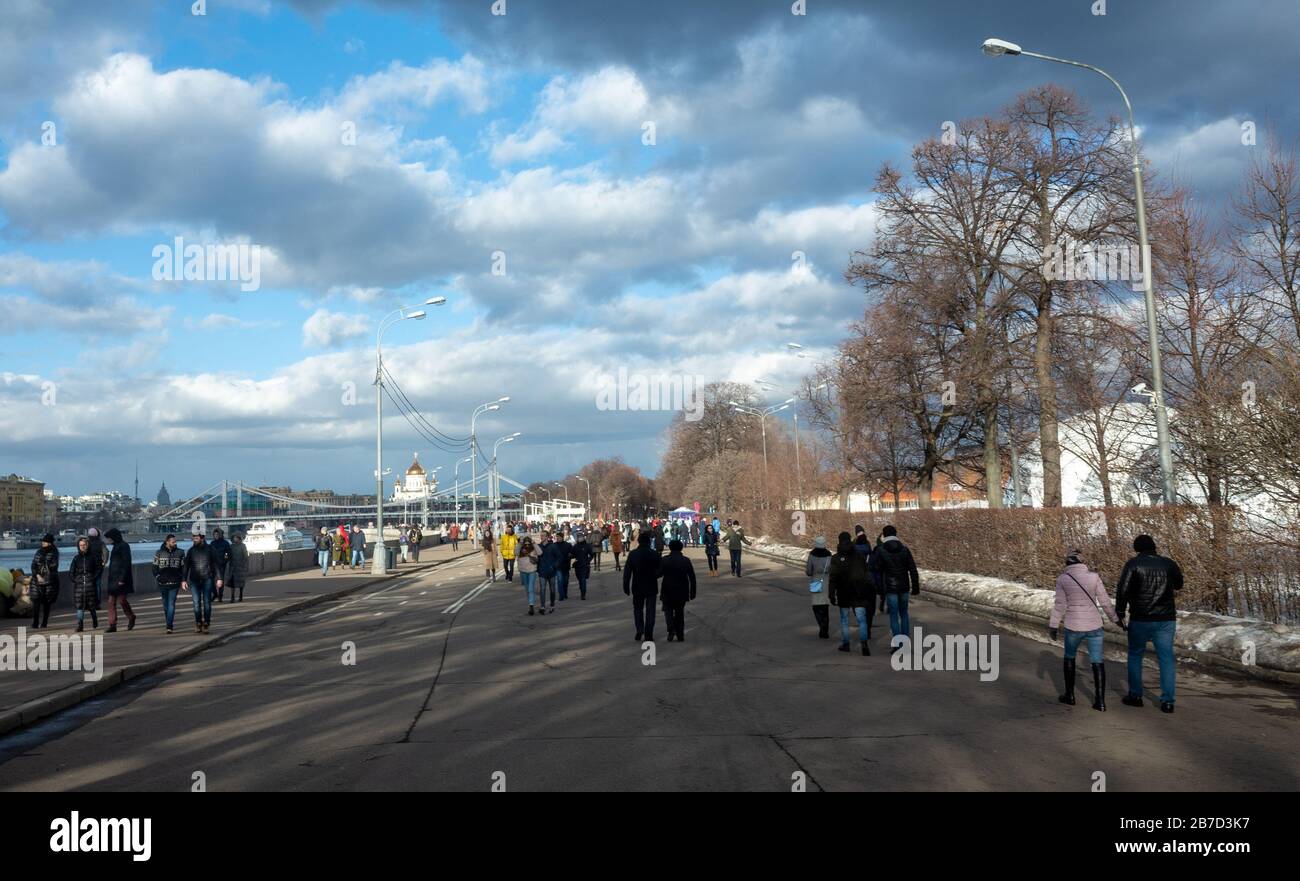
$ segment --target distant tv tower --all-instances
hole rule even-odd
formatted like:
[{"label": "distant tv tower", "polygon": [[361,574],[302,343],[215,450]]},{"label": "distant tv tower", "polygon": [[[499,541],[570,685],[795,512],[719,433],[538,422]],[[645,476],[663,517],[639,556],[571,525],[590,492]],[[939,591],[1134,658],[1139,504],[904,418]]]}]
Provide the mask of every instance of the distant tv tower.
[{"label": "distant tv tower", "polygon": [[139,488],[139,478],[138,457],[135,462],[134,498],[136,504],[140,505]]}]

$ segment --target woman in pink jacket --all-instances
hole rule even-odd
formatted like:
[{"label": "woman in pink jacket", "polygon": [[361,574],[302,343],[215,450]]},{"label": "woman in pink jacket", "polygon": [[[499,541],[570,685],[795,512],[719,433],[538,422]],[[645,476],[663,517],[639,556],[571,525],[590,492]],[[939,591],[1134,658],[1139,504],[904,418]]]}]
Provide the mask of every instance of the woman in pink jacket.
[{"label": "woman in pink jacket", "polygon": [[1106,680],[1103,650],[1104,634],[1101,610],[1116,624],[1120,623],[1099,574],[1090,570],[1082,560],[1080,551],[1074,550],[1067,557],[1065,570],[1056,581],[1055,604],[1050,617],[1049,630],[1052,641],[1058,639],[1058,627],[1064,622],[1064,667],[1065,693],[1058,698],[1061,702],[1070,705],[1075,705],[1076,654],[1080,643],[1086,639],[1093,673],[1095,694],[1093,709],[1106,710],[1104,699]]}]

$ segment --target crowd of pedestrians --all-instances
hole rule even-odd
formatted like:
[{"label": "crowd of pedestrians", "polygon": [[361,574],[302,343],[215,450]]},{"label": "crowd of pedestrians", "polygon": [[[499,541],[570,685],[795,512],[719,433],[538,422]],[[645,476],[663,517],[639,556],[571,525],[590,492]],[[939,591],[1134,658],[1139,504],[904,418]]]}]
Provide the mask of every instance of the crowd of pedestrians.
[{"label": "crowd of pedestrians", "polygon": [[[817,536],[805,562],[814,616],[820,639],[830,639],[829,606],[835,606],[839,611],[841,635],[840,652],[851,652],[852,624],[856,621],[860,651],[863,656],[870,656],[871,630],[878,604],[880,612],[889,611],[891,636],[911,633],[907,597],[917,595],[920,589],[919,573],[910,549],[902,543],[894,526],[886,525],[873,544],[860,524],[855,529],[856,537],[846,531],[838,534],[835,552],[828,550],[826,536]],[[901,647],[891,639],[891,653]]]},{"label": "crowd of pedestrians", "polygon": [[[1174,712],[1176,665],[1174,648],[1176,629],[1176,594],[1183,586],[1183,575],[1176,561],[1160,555],[1153,537],[1139,534],[1133,542],[1134,555],[1125,564],[1116,587],[1116,601],[1112,604],[1099,573],[1089,568],[1080,550],[1070,551],[1055,586],[1055,600],[1048,627],[1051,641],[1064,640],[1063,665],[1064,691],[1058,699],[1067,706],[1076,704],[1077,656],[1080,646],[1086,646],[1092,674],[1094,710],[1105,711],[1106,677],[1103,616],[1127,632],[1127,692],[1121,703],[1136,707],[1143,706],[1142,666],[1148,644],[1154,647],[1159,668],[1161,711]],[[903,648],[895,637],[912,634],[908,601],[920,592],[920,577],[912,552],[900,539],[894,526],[888,524],[872,542],[860,525],[855,536],[840,532],[834,552],[828,548],[825,536],[816,536],[804,564],[819,638],[830,639],[830,606],[838,608],[840,620],[840,652],[851,652],[854,622],[861,654],[869,656],[874,612],[889,613],[892,653]]]},{"label": "crowd of pedestrians", "polygon": [[[718,557],[725,544],[733,577],[743,577],[743,550],[752,543],[738,521],[702,517],[692,520],[536,522],[443,524],[435,530],[456,552],[465,540],[482,555],[486,581],[513,581],[517,572],[530,615],[554,615],[575,583],[579,600],[587,600],[591,573],[600,571],[604,554],[609,554],[632,603],[636,641],[654,641],[657,603],[662,610],[668,641],[685,641],[685,605],[697,597],[697,575],[685,547],[703,548],[709,576],[719,576]],[[1104,618],[1125,630],[1128,636],[1128,686],[1122,704],[1143,706],[1142,664],[1149,644],[1154,647],[1159,668],[1160,708],[1168,714],[1174,710],[1176,671],[1176,596],[1184,581],[1177,562],[1159,554],[1153,537],[1139,534],[1133,543],[1134,554],[1121,571],[1113,603],[1100,576],[1078,550],[1070,551],[1055,586],[1055,600],[1049,621],[1049,638],[1063,641],[1063,705],[1076,704],[1077,651],[1086,646],[1092,674],[1093,709],[1105,711]],[[804,566],[818,638],[830,639],[830,606],[839,610],[840,652],[851,653],[855,634],[860,654],[870,656],[874,615],[888,613],[892,653],[903,648],[895,637],[912,634],[908,599],[920,593],[920,573],[912,552],[889,524],[872,540],[862,527],[839,533],[833,550],[824,536],[816,536]],[[119,606],[129,632],[138,620],[131,601],[135,588],[131,548],[119,530],[91,528],[79,539],[66,573],[60,573],[60,552],[52,534],[44,535],[31,563],[32,629],[46,629],[65,577],[70,585],[77,632],[99,627],[99,610],[108,602],[107,634],[118,631]],[[243,602],[250,557],[241,533],[227,540],[221,528],[214,528],[210,542],[202,533],[192,534],[190,548],[180,549],[175,535],[168,535],[153,556],[152,572],[163,607],[166,633],[173,633],[178,595],[190,594],[196,633],[210,633],[213,603]],[[366,532],[359,524],[320,528],[315,544],[322,576],[334,568],[364,569],[368,549]],[[403,562],[418,562],[424,531],[418,524],[400,524],[397,543]]]}]

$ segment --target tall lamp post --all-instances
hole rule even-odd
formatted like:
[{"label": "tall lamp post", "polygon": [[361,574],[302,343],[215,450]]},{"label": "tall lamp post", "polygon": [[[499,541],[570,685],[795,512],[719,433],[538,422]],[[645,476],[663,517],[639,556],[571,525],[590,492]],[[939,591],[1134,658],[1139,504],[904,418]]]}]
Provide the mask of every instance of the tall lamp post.
[{"label": "tall lamp post", "polygon": [[476,436],[476,421],[479,415],[485,412],[499,410],[501,405],[509,401],[509,396],[503,396],[495,401],[482,404],[474,410],[471,420],[471,463],[472,475],[471,479],[472,521],[477,531],[477,459],[479,454]]},{"label": "tall lamp post", "polygon": [[794,402],[795,398],[791,398],[782,403],[762,409],[751,408],[741,405],[737,402],[728,402],[734,407],[735,411],[759,417],[762,436],[762,446],[764,466],[764,485],[763,489],[764,505],[766,506],[768,483],[768,462],[766,446],[765,423],[767,417],[775,413],[786,409]]},{"label": "tall lamp post", "polygon": [[521,432],[516,432],[511,435],[505,436],[496,440],[493,446],[493,453],[491,461],[491,483],[490,498],[494,507],[493,521],[499,516],[500,498],[498,482],[497,457],[499,447],[503,444],[512,442],[521,435]]},{"label": "tall lamp post", "polygon": [[455,522],[460,523],[460,516],[459,499],[460,495],[458,471],[461,464],[472,462],[473,456],[458,460],[455,464],[454,473]]},{"label": "tall lamp post", "polygon": [[587,493],[587,498],[586,515],[584,519],[590,519],[591,513],[591,493],[590,482],[587,478],[577,475],[578,479],[583,481],[586,485]]},{"label": "tall lamp post", "polygon": [[1159,342],[1159,331],[1154,294],[1141,165],[1132,106],[1124,89],[1110,74],[1093,65],[1023,50],[1019,45],[1001,39],[991,38],[984,41],[982,51],[991,57],[1008,56],[1025,56],[1090,70],[1104,77],[1120,92],[1128,113],[1138,229],[1141,253],[1143,285],[1150,358],[1152,367],[1152,399],[1156,413],[1157,435],[1164,501],[1168,505],[1176,504],[1176,490],[1174,480],[1168,422],[1163,393],[1163,375]]},{"label": "tall lamp post", "polygon": [[729,402],[735,411],[759,417],[762,435],[762,445],[764,464],[764,477],[766,483],[768,466],[765,433],[765,421],[767,417],[775,413],[786,409],[795,401],[793,397],[780,404],[761,409],[744,406],[734,401]]},{"label": "tall lamp post", "polygon": [[[406,306],[393,311],[380,322],[376,338],[376,375],[375,379],[376,393],[376,522],[377,538],[372,563],[372,575],[387,575],[387,565],[384,535],[383,504],[382,428],[382,403],[384,392],[384,371],[382,357],[382,338],[387,329],[404,320],[423,320],[428,313],[413,306]],[[440,306],[446,302],[446,297],[433,297],[425,301],[425,306]]]},{"label": "tall lamp post", "polygon": [[428,473],[422,503],[422,524],[423,528],[427,529],[429,525],[428,519],[429,517],[428,503],[429,499],[429,485],[428,481],[436,482],[436,476],[443,466],[439,466]]}]

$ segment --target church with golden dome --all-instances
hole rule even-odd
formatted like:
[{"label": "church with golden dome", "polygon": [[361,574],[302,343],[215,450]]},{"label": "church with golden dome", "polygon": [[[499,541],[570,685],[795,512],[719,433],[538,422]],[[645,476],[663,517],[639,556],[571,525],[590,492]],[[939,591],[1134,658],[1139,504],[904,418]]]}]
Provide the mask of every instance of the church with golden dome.
[{"label": "church with golden dome", "polygon": [[416,453],[412,463],[405,473],[404,479],[394,482],[393,500],[399,502],[421,501],[437,492],[437,482],[436,475],[431,478],[418,460],[418,453]]}]

